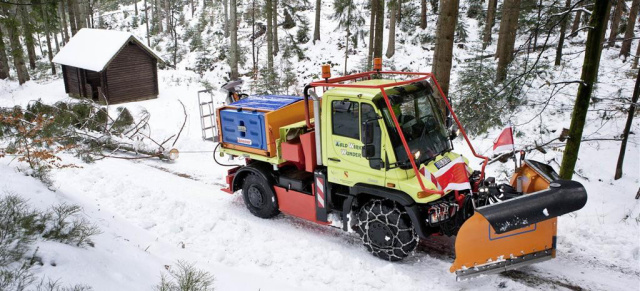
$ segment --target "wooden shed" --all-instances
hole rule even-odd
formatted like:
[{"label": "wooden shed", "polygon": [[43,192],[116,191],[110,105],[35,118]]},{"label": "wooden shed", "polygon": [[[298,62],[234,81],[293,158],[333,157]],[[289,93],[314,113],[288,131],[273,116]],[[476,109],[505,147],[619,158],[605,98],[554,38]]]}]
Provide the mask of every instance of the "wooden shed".
[{"label": "wooden shed", "polygon": [[163,62],[156,52],[145,45],[130,33],[118,31],[97,29],[81,29],[55,57],[53,62],[61,65],[66,93],[73,97],[82,98],[90,98],[97,101],[109,104],[113,104],[157,98],[159,93],[157,68],[158,62]]}]

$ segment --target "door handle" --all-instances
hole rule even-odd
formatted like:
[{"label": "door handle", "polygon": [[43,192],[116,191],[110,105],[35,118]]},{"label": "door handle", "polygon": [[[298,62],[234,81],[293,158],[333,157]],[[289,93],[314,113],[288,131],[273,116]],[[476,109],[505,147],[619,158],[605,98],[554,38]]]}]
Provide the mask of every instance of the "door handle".
[{"label": "door handle", "polygon": [[328,160],[336,162],[340,162],[340,160],[338,159],[329,157]]}]

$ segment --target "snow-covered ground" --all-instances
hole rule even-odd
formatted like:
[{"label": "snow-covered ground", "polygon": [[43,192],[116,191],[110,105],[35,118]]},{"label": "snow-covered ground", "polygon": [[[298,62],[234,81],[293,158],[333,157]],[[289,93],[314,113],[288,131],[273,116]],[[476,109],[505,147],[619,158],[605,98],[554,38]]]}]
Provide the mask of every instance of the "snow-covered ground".
[{"label": "snow-covered ground", "polygon": [[[63,155],[65,162],[78,164],[83,167],[53,170],[54,193],[36,181],[17,172],[18,162],[8,157],[0,159],[0,195],[15,194],[28,198],[32,206],[44,209],[56,203],[63,202],[81,205],[87,218],[98,225],[103,233],[95,237],[95,247],[82,249],[52,242],[38,243],[45,265],[36,268],[36,274],[74,284],[87,284],[98,290],[149,290],[158,283],[167,266],[183,259],[216,276],[214,286],[219,290],[426,290],[504,289],[509,290],[547,289],[636,290],[640,287],[640,200],[633,199],[640,186],[640,139],[636,133],[630,137],[622,180],[612,180],[620,142],[604,140],[587,141],[582,144],[575,179],[585,185],[590,197],[584,209],[559,218],[557,259],[505,274],[486,276],[458,283],[448,269],[452,261],[451,240],[439,238],[425,242],[412,257],[398,264],[382,261],[368,254],[354,234],[284,216],[269,220],[256,219],[246,209],[239,194],[230,195],[220,191],[226,169],[213,163],[214,143],[202,141],[197,100],[201,80],[220,87],[227,69],[223,63],[202,77],[185,69],[193,64],[195,54],[191,54],[174,70],[159,71],[160,95],[158,99],[125,104],[135,115],[146,109],[150,114],[151,136],[161,140],[177,132],[184,119],[179,100],[185,104],[188,116],[186,127],[175,147],[181,151],[180,158],[171,164],[155,160],[130,160],[108,159],[87,165],[69,155]],[[581,33],[567,44],[563,66],[552,68],[530,86],[526,95],[530,103],[507,120],[515,125],[517,147],[543,143],[557,137],[563,128],[568,128],[577,85],[563,87],[547,106],[543,104],[553,90],[552,82],[577,80],[584,55],[582,44],[587,35]],[[617,59],[617,49],[604,49],[595,97],[602,99],[589,112],[585,139],[611,138],[622,133],[626,115],[619,112],[610,116],[616,94],[630,97],[634,81],[628,64]],[[293,63],[299,73],[298,90],[311,78],[320,63],[332,61],[334,76],[342,72],[343,52],[336,45],[344,36],[334,32],[335,21],[326,20],[322,28],[322,40],[316,45],[303,45],[309,60]],[[20,87],[16,82],[0,80],[0,107],[23,105],[40,98],[47,103],[71,99],[65,95],[62,79],[31,81]],[[385,64],[398,69],[430,70],[432,52],[430,48],[410,44],[414,35],[399,32],[398,40],[408,40],[398,45],[396,55]],[[527,157],[549,163],[558,170],[564,145],[556,142],[546,153],[531,151]],[[465,59],[475,56],[471,49],[455,48],[451,91],[455,92],[456,83]],[[473,143],[480,152],[489,154],[493,140],[502,129],[496,128],[487,134],[473,137]],[[488,166],[488,174],[504,179],[514,166],[509,163]],[[349,60],[350,68],[358,67],[367,48],[361,46]],[[468,18],[470,44],[478,44],[477,22]],[[471,156],[461,140],[456,140],[456,151]],[[325,20],[332,15],[331,3],[326,3],[322,11]],[[248,27],[242,26],[240,39],[247,46]],[[132,32],[143,40],[143,27]],[[640,123],[637,117],[633,128],[637,133]],[[216,92],[216,98],[222,101],[223,95]],[[552,59],[554,50],[545,54]],[[486,51],[496,50],[493,44]]]}]

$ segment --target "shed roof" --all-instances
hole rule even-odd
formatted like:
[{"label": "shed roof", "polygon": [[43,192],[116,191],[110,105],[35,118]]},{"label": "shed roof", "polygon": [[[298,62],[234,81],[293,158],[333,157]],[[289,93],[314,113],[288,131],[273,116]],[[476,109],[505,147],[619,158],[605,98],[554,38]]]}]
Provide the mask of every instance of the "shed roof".
[{"label": "shed roof", "polygon": [[75,67],[98,72],[102,71],[108,66],[111,61],[129,41],[133,41],[155,58],[162,62],[164,62],[155,51],[144,44],[129,32],[110,30],[83,28],[75,34],[53,59],[53,63]]}]

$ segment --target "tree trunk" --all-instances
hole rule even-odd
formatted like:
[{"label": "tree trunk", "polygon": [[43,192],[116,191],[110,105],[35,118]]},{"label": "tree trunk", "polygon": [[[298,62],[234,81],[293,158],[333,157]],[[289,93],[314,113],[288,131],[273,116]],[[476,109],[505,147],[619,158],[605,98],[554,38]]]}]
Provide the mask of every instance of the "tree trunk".
[{"label": "tree trunk", "polygon": [[[76,16],[75,5],[73,5],[73,0],[66,0],[67,7],[69,14],[69,24],[71,32],[71,36],[73,36],[77,33],[78,29],[76,23]],[[70,41],[66,38],[66,42]]]},{"label": "tree trunk", "polygon": [[610,34],[608,40],[608,44],[609,48],[614,46],[620,21],[622,16],[623,9],[624,5],[625,7],[624,0],[617,0],[616,6],[610,28],[611,28]]},{"label": "tree trunk", "polygon": [[278,0],[272,0],[273,4],[272,16],[273,16],[272,30],[273,34],[273,52],[274,56],[278,54],[279,50],[278,35],[278,23],[277,19],[278,13],[277,6],[278,8]]},{"label": "tree trunk", "polygon": [[433,60],[432,71],[437,79],[445,95],[444,99],[448,94],[450,75],[452,64],[454,38],[455,28],[457,21],[459,5],[459,0],[451,0],[449,1],[443,1],[440,8],[436,32],[436,42]]},{"label": "tree trunk", "polygon": [[273,72],[273,31],[272,33],[273,27],[272,23],[273,19],[272,13],[273,5],[272,0],[265,0],[265,7],[267,26],[267,32],[266,30],[267,38],[267,66],[269,73]]},{"label": "tree trunk", "polygon": [[389,3],[391,7],[390,8],[389,36],[388,41],[387,50],[385,55],[387,58],[391,58],[395,53],[395,37],[396,21],[396,17],[398,6],[398,4],[399,0],[396,0]]},{"label": "tree trunk", "polygon": [[139,15],[138,8],[138,4],[137,6],[138,0],[134,0],[134,4],[135,16],[138,16]]},{"label": "tree trunk", "polygon": [[74,12],[77,31],[81,29],[86,27],[86,17],[83,10],[81,5],[77,4],[79,3],[77,2],[82,0],[71,0],[72,2]]},{"label": "tree trunk", "polygon": [[55,33],[52,33],[52,34],[54,41],[56,49],[55,53],[57,54],[60,50],[60,47],[59,42],[57,37],[57,33],[53,32]]},{"label": "tree trunk", "polygon": [[385,1],[383,0],[378,0],[376,15],[375,30],[374,45],[375,43],[373,54],[373,58],[382,58],[383,44],[384,21],[385,17],[384,11]]},{"label": "tree trunk", "polygon": [[[195,5],[194,0],[190,0],[191,8],[191,14],[192,18],[193,18],[195,11]],[[204,1],[206,4],[206,0]],[[204,2],[203,5],[205,5]]]},{"label": "tree trunk", "polygon": [[638,102],[638,98],[640,94],[640,70],[637,77],[632,97],[632,101],[629,110],[628,114],[627,119],[623,133],[622,141],[621,145],[614,178],[616,180],[621,178],[623,173],[623,164],[626,151],[626,147],[632,123],[636,109],[636,103]]},{"label": "tree trunk", "polygon": [[165,18],[167,30],[169,30],[171,26],[170,27],[170,22],[172,21],[170,13],[170,5],[169,0],[163,0],[165,16]]},{"label": "tree trunk", "polygon": [[482,46],[483,50],[491,43],[492,37],[492,29],[494,25],[495,21],[495,16],[497,5],[497,0],[489,0],[488,4],[486,22],[485,20],[485,25],[483,33],[483,44]]},{"label": "tree trunk", "polygon": [[633,69],[637,69],[638,67],[638,62],[640,58],[640,42],[637,47],[637,51],[635,56],[634,59],[632,67]]},{"label": "tree trunk", "polygon": [[314,45],[316,41],[320,40],[320,27],[321,9],[322,1],[320,0],[316,0],[315,17],[315,23],[314,32],[313,43]]},{"label": "tree trunk", "polygon": [[625,61],[628,56],[629,57],[632,40],[634,36],[634,32],[636,21],[638,15],[638,11],[640,4],[640,0],[633,0],[631,7],[627,24],[627,28],[625,33],[624,38],[620,52],[620,56],[624,56]]},{"label": "tree trunk", "polygon": [[66,3],[62,2],[58,5],[61,23],[62,39],[64,40],[62,41],[63,45],[67,43],[69,40],[69,36],[67,19],[65,11],[65,4]]},{"label": "tree trunk", "polygon": [[146,34],[147,46],[151,47],[150,46],[150,42],[149,27],[149,14],[148,12],[149,8],[147,5],[147,0],[144,0],[144,8],[146,27]]},{"label": "tree trunk", "polygon": [[374,50],[375,25],[378,3],[380,3],[376,0],[370,0],[370,5],[371,9],[369,31],[369,43],[367,59],[367,70],[371,70],[372,66],[372,61]]},{"label": "tree trunk", "polygon": [[507,74],[507,68],[513,57],[514,46],[516,37],[516,33],[518,25],[518,20],[520,9],[520,0],[514,0],[512,1],[507,1],[503,4],[502,11],[502,18],[500,26],[498,45],[496,56],[499,60],[498,61],[496,80],[499,83],[505,81]]},{"label": "tree trunk", "polygon": [[578,91],[575,103],[573,110],[567,143],[564,152],[560,172],[560,178],[568,180],[572,179],[578,157],[584,126],[593,88],[598,72],[601,53],[601,41],[605,31],[605,25],[604,21],[610,4],[609,0],[596,0],[594,5],[589,24],[593,29],[589,30],[586,42],[584,61]]},{"label": "tree trunk", "polygon": [[[346,77],[348,71],[347,66],[348,59],[349,45],[350,31],[348,26],[347,25],[346,31],[345,44],[346,42],[345,49],[344,68],[344,74]],[[350,10],[350,7],[349,8]]]},{"label": "tree trunk", "polygon": [[229,0],[222,0],[223,7],[224,13],[224,24],[223,22],[224,38],[229,37],[229,25],[228,6]]},{"label": "tree trunk", "polygon": [[539,2],[537,6],[538,10],[536,21],[536,25],[534,31],[534,35],[533,50],[534,52],[537,46],[538,38],[538,37],[541,19],[542,5],[542,0],[539,0]]},{"label": "tree trunk", "polygon": [[3,34],[2,27],[0,27],[0,79],[6,79],[10,77],[10,71],[8,59],[6,52],[6,47]]},{"label": "tree trunk", "polygon": [[[420,18],[421,20],[420,24],[420,28],[424,30],[427,26],[427,4],[426,0],[421,0],[421,14]],[[496,0],[491,0],[494,1]]]},{"label": "tree trunk", "polygon": [[[581,20],[582,14],[582,10],[577,10],[575,16],[572,26],[572,28],[570,36],[574,36],[577,32],[577,31],[580,27]],[[579,8],[584,5],[581,3],[577,5],[576,8]]]},{"label": "tree trunk", "polygon": [[[34,28],[31,22],[29,13],[27,5],[20,5],[18,9],[19,9],[25,45],[27,50],[27,54],[29,62],[29,66],[32,70],[36,68],[36,62],[35,41],[33,36],[34,32]],[[26,4],[23,0],[21,3]]]},{"label": "tree trunk", "polygon": [[8,8],[3,6],[2,9],[4,12],[5,19],[3,21],[7,30],[9,42],[10,42],[10,52],[13,59],[14,66],[18,77],[19,84],[21,85],[30,80],[27,68],[25,64],[24,55],[20,41],[20,35],[18,27],[20,26],[20,22],[16,19],[17,15],[16,7]]},{"label": "tree trunk", "polygon": [[[98,28],[104,28],[104,24],[102,14],[102,0],[97,0],[97,4],[95,8],[98,19],[97,21],[98,23]],[[137,22],[138,20],[137,15],[138,17],[138,13],[137,0],[134,0],[135,8],[135,13],[136,17],[135,21]]]},{"label": "tree trunk", "polygon": [[[252,65],[253,79],[256,79],[257,75],[257,65],[256,52],[255,37],[251,37],[252,47]],[[252,0],[252,22],[251,20],[252,26],[252,36],[256,35],[255,34],[255,21],[256,17],[255,12],[256,12],[256,8],[255,4],[256,0]]]},{"label": "tree trunk", "polygon": [[163,23],[160,3],[161,3],[162,0],[154,0],[155,4],[154,6],[154,10],[156,26],[156,32],[161,33],[164,31],[163,27]]},{"label": "tree trunk", "polygon": [[[567,13],[561,17],[563,17],[560,24],[560,34],[556,51],[555,62],[555,66],[559,66],[561,64],[563,45],[564,45],[565,35],[567,27],[569,16],[569,12],[565,12]],[[565,7],[565,11],[569,11],[569,10],[571,6],[571,0],[566,0]]]},{"label": "tree trunk", "polygon": [[238,30],[237,23],[236,0],[230,0],[230,45],[230,63],[231,69],[230,80],[236,80],[239,78],[238,67],[238,56],[239,56],[238,52],[237,31]]},{"label": "tree trunk", "polygon": [[53,56],[52,48],[51,44],[49,22],[49,14],[48,10],[44,9],[41,9],[41,12],[44,24],[45,34],[48,53],[47,52],[49,62],[51,67],[52,75],[56,75],[56,67],[54,63],[52,62]]}]

